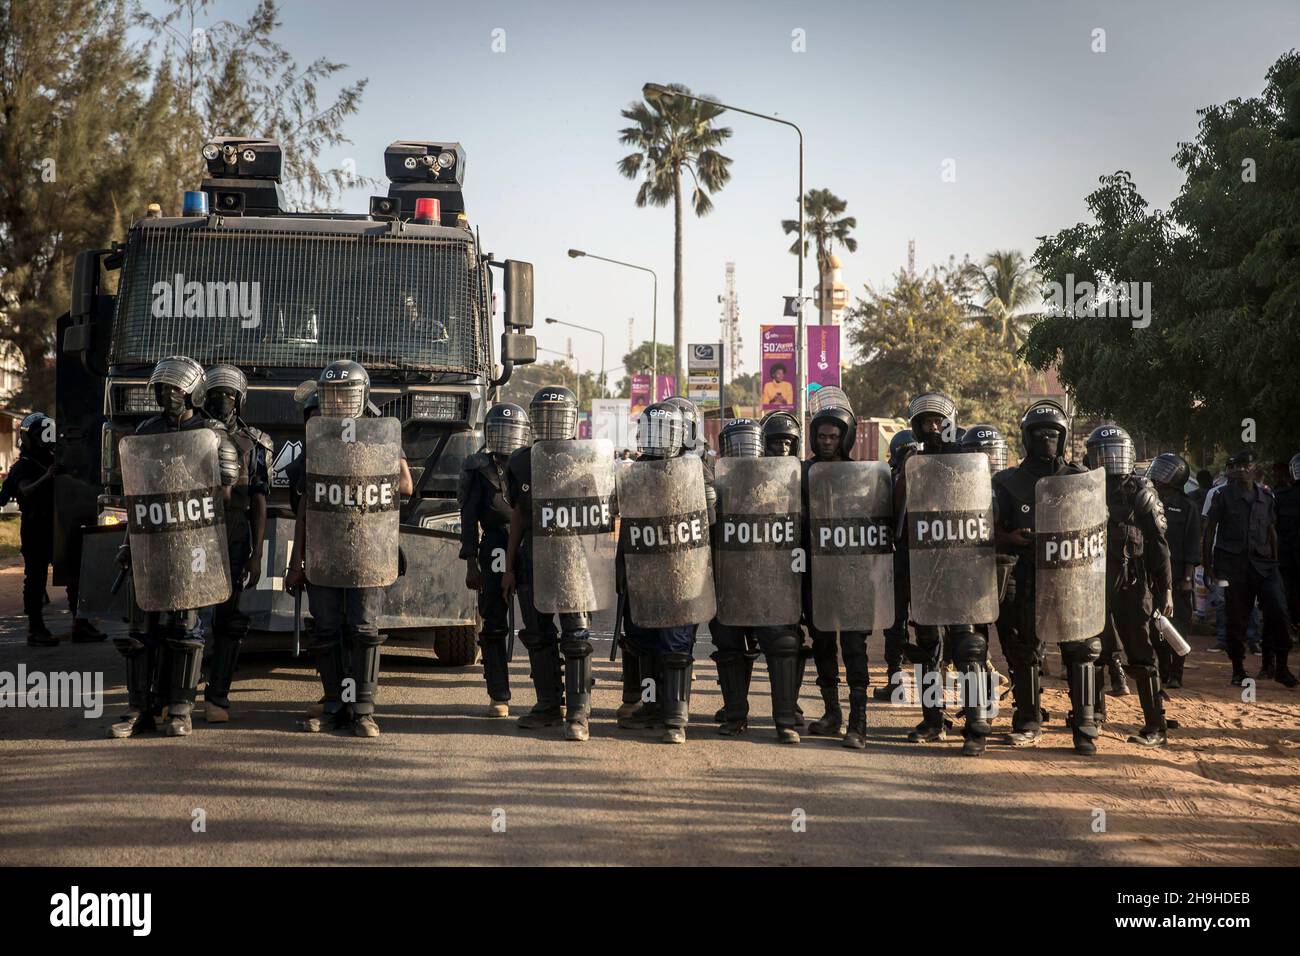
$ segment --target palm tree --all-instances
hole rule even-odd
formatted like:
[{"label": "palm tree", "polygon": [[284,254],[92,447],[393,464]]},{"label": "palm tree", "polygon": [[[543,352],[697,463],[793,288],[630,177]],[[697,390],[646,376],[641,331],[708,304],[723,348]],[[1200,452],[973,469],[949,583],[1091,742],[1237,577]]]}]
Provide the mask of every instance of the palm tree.
[{"label": "palm tree", "polygon": [[[635,201],[637,207],[673,205],[675,237],[674,262],[674,368],[678,390],[685,390],[685,367],[683,276],[683,203],[681,178],[683,170],[690,173],[693,183],[691,202],[696,215],[702,217],[713,208],[710,194],[719,191],[729,179],[731,159],[716,150],[731,134],[731,128],[713,126],[713,120],[724,111],[721,107],[679,97],[664,95],[651,100],[635,101],[620,114],[635,125],[620,130],[620,142],[637,149],[619,161],[618,168],[623,175],[634,180],[644,173]],[[669,84],[668,89],[689,93],[689,88],[679,84]]]},{"label": "palm tree", "polygon": [[963,271],[972,286],[973,300],[968,307],[970,314],[986,324],[1009,350],[1017,350],[1023,345],[1028,330],[1041,316],[1041,296],[1037,274],[1018,250],[993,251],[986,256],[981,266],[967,265]]},{"label": "palm tree", "polygon": [[[846,202],[826,189],[810,189],[804,197],[805,235],[803,254],[807,256],[810,243],[815,244],[819,277],[820,320],[823,325],[831,322],[832,300],[833,248],[837,243],[850,252],[856,251],[857,241],[848,234],[856,227],[856,217],[848,216],[837,219],[846,209]],[[790,250],[792,254],[799,255],[799,220],[782,220],[784,233],[797,236]]]}]

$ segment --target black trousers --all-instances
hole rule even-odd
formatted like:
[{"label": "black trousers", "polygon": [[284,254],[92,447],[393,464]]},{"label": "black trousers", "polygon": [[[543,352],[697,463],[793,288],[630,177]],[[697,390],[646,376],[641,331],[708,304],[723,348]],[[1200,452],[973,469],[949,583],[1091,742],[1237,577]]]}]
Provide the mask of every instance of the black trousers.
[{"label": "black trousers", "polygon": [[504,637],[508,631],[508,606],[501,589],[502,571],[493,569],[499,556],[504,567],[504,551],[508,543],[508,533],[503,529],[489,529],[484,531],[480,543],[478,561],[483,581],[483,587],[478,593],[478,610],[483,623],[480,634],[485,637]]},{"label": "black trousers", "polygon": [[1247,626],[1253,605],[1258,601],[1262,616],[1262,638],[1265,647],[1277,654],[1287,654],[1291,646],[1290,629],[1281,575],[1276,567],[1267,573],[1262,573],[1252,565],[1246,571],[1245,575],[1230,579],[1225,595],[1227,616],[1228,655],[1235,664],[1240,664],[1245,658]]},{"label": "black trousers", "polygon": [[1102,653],[1097,666],[1106,666],[1121,648],[1127,660],[1127,669],[1132,675],[1156,665],[1156,657],[1150,634],[1150,604],[1145,583],[1128,587],[1108,589],[1106,604],[1106,624],[1101,636]]},{"label": "black trousers", "polygon": [[[24,613],[32,620],[43,620],[46,587],[50,567],[53,563],[53,553],[47,548],[24,544],[22,551],[24,563],[23,596]],[[65,587],[71,613],[76,617],[78,591],[75,577],[70,577]]]},{"label": "black trousers", "polygon": [[866,642],[869,631],[839,631],[838,648],[836,639],[837,632],[819,630],[813,627],[809,627],[812,644],[812,652],[818,676],[817,683],[820,688],[834,688],[839,686],[839,654],[843,655],[847,683],[851,689],[868,687],[870,682]]}]

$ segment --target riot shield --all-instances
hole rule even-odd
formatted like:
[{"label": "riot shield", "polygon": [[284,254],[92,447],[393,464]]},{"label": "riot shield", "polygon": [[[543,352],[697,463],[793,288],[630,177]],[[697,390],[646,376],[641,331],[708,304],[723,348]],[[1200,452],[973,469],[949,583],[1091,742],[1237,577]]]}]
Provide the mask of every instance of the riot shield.
[{"label": "riot shield", "polygon": [[881,461],[815,462],[808,471],[811,542],[810,564],[813,626],[822,631],[857,631],[880,630],[894,623],[894,586],[892,480],[888,465]]},{"label": "riot shield", "polygon": [[398,419],[389,417],[352,419],[317,416],[306,423],[306,510],[305,572],[309,582],[319,586],[350,588],[388,586],[397,580],[400,513],[399,483],[401,450],[401,426]]},{"label": "riot shield", "polygon": [[643,628],[663,628],[699,624],[710,620],[716,612],[712,572],[709,528],[702,461],[696,456],[686,456],[665,460],[635,462],[618,473],[618,499],[620,518],[620,546],[624,556],[629,607],[633,623]]},{"label": "riot shield", "polygon": [[714,529],[714,564],[718,621],[726,625],[738,627],[797,624],[801,613],[800,574],[792,568],[794,550],[801,547],[800,463],[795,457],[767,458],[720,458],[716,464],[717,519]]},{"label": "riot shield", "polygon": [[905,464],[907,522],[910,580],[911,620],[921,625],[981,624],[993,622],[998,614],[991,476],[987,456],[982,453],[912,455]]},{"label": "riot shield", "polygon": [[205,427],[184,431],[123,437],[119,447],[136,604],[145,612],[189,610],[223,603],[232,592],[224,513],[224,498],[219,475],[218,452],[220,440],[216,432]]},{"label": "riot shield", "polygon": [[1089,472],[1040,478],[1035,485],[1035,620],[1038,639],[1045,641],[1068,642],[1088,639],[1100,634],[1105,627],[1107,510],[1104,471],[1098,468]]},{"label": "riot shield", "polygon": [[616,602],[615,569],[617,542],[614,532],[613,497],[614,489],[613,444],[606,439],[537,442],[531,449],[532,503],[532,579],[534,607],[541,613],[591,612],[613,607]]}]

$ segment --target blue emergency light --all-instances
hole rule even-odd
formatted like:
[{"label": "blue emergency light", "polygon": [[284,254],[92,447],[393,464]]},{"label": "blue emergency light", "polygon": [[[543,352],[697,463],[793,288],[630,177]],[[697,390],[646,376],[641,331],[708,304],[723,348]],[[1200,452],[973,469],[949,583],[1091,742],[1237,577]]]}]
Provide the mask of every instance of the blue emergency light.
[{"label": "blue emergency light", "polygon": [[184,193],[183,210],[183,216],[205,216],[209,213],[207,193],[200,191],[187,191]]}]

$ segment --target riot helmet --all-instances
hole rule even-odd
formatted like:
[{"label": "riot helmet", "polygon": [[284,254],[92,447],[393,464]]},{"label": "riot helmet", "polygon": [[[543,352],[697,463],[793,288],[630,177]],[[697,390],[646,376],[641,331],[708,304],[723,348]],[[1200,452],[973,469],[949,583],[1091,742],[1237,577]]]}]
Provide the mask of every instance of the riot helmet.
[{"label": "riot helmet", "polygon": [[920,446],[916,440],[914,433],[910,428],[899,430],[891,439],[888,454],[888,462],[891,468],[896,471],[900,466],[903,456],[907,450],[918,450]]},{"label": "riot helmet", "polygon": [[[177,418],[187,409],[202,408],[206,397],[206,379],[202,365],[187,356],[170,356],[160,360],[153,369],[148,384],[159,407],[170,417]],[[169,399],[166,386],[176,389]]]},{"label": "riot helmet", "polygon": [[1153,460],[1148,467],[1146,477],[1157,485],[1182,490],[1188,479],[1190,471],[1188,463],[1179,455],[1175,453],[1162,453]]},{"label": "riot helmet", "polygon": [[650,404],[641,412],[637,421],[637,450],[640,455],[651,458],[675,458],[685,450],[685,417],[680,407],[668,401]]},{"label": "riot helmet", "polygon": [[28,414],[21,421],[19,428],[19,440],[21,450],[31,453],[36,453],[48,450],[53,443],[46,440],[49,429],[47,423],[53,421],[42,412],[36,411]]},{"label": "riot helmet", "polygon": [[743,418],[730,421],[721,429],[719,436],[722,457],[763,457],[763,441],[762,430],[758,422],[751,419]]},{"label": "riot helmet", "polygon": [[982,452],[988,456],[991,472],[995,473],[1007,468],[1008,456],[1007,443],[999,431],[991,425],[979,424],[966,429],[959,441],[961,452]]},{"label": "riot helmet", "polygon": [[1103,425],[1094,430],[1089,436],[1086,443],[1085,465],[1091,469],[1102,468],[1108,476],[1126,476],[1132,472],[1135,462],[1135,446],[1125,430],[1116,425]]},{"label": "riot helmet", "polygon": [[573,391],[563,386],[545,386],[536,392],[530,403],[529,412],[533,441],[554,440],[571,440],[577,437],[578,401]]},{"label": "riot helmet", "polygon": [[484,428],[486,449],[493,455],[508,456],[514,451],[531,443],[531,429],[528,415],[521,406],[511,403],[497,403],[486,412]]},{"label": "riot helmet", "polygon": [[1293,481],[1300,482],[1300,453],[1298,453],[1291,458],[1289,465],[1289,471]]},{"label": "riot helmet", "polygon": [[333,417],[354,418],[363,416],[369,403],[370,380],[368,372],[361,364],[350,360],[339,360],[326,366],[319,377],[317,391],[322,415]]},{"label": "riot helmet", "polygon": [[245,374],[235,366],[227,364],[219,364],[208,369],[205,374],[207,385],[207,395],[205,401],[205,409],[212,415],[222,421],[228,422],[234,417],[242,413],[243,405],[247,392],[247,380]]},{"label": "riot helmet", "polygon": [[815,452],[819,427],[824,424],[835,425],[840,434],[838,452],[843,458],[848,459],[856,442],[857,422],[847,395],[840,388],[833,386],[824,386],[809,395],[809,409],[811,417],[811,428]]},{"label": "riot helmet", "polygon": [[666,403],[671,404],[679,408],[683,414],[684,430],[684,448],[702,455],[707,448],[707,440],[704,433],[702,416],[696,404],[689,399],[679,396],[673,396],[666,399]]},{"label": "riot helmet", "polygon": [[[957,409],[954,401],[946,395],[936,392],[927,392],[916,396],[910,401],[908,409],[908,420],[916,441],[924,445],[934,446],[942,442],[941,433],[949,421],[956,430]],[[933,418],[939,419],[939,429],[933,429],[926,427]]]},{"label": "riot helmet", "polygon": [[792,414],[782,411],[774,411],[765,416],[761,422],[761,429],[765,455],[779,457],[789,456],[800,457],[803,436],[799,424]]},{"label": "riot helmet", "polygon": [[1019,423],[1022,446],[1028,458],[1046,460],[1063,456],[1069,436],[1069,421],[1063,408],[1053,401],[1039,401],[1026,410]]}]

